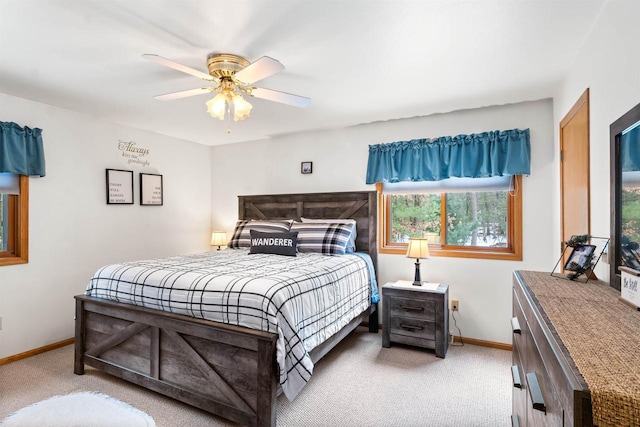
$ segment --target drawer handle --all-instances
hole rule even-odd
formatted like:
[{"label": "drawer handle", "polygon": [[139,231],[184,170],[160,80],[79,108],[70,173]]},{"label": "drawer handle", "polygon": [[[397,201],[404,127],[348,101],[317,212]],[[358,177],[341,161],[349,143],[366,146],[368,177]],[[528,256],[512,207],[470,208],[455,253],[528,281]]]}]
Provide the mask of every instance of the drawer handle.
[{"label": "drawer handle", "polygon": [[530,396],[533,403],[533,409],[541,411],[546,414],[546,407],[538,381],[535,371],[531,373],[527,373],[526,375],[528,383],[528,387]]},{"label": "drawer handle", "polygon": [[522,384],[520,376],[519,369],[517,365],[513,365],[511,368],[512,374],[513,386],[516,388],[522,389]]},{"label": "drawer handle", "polygon": [[511,320],[511,324],[513,333],[517,334],[521,334],[521,330],[518,319],[517,317],[513,317]]},{"label": "drawer handle", "polygon": [[404,324],[400,324],[400,327],[405,329],[414,330],[423,330],[424,328],[425,327],[419,326],[410,325]]},{"label": "drawer handle", "polygon": [[511,419],[511,421],[512,427],[519,427],[519,423],[518,416],[517,414],[512,414]]},{"label": "drawer handle", "polygon": [[399,307],[404,310],[420,312],[422,312],[424,311],[424,307],[413,307],[400,305]]}]

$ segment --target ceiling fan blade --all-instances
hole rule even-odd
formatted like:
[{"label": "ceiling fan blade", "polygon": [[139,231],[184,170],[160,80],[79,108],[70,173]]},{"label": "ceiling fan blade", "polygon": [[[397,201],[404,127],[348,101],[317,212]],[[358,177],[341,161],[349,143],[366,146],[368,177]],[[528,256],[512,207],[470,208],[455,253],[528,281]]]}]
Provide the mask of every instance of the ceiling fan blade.
[{"label": "ceiling fan blade", "polygon": [[183,72],[208,81],[216,81],[218,80],[208,74],[172,61],[160,56],[153,54],[143,54],[142,58],[146,59],[176,70]]},{"label": "ceiling fan blade", "polygon": [[193,96],[199,95],[206,94],[211,92],[211,88],[198,88],[194,89],[176,92],[160,95],[154,96],[155,99],[165,101],[178,99]]},{"label": "ceiling fan blade", "polygon": [[252,96],[259,98],[277,102],[282,103],[301,108],[306,108],[310,103],[310,98],[273,90],[262,88],[256,88],[251,91]]},{"label": "ceiling fan blade", "polygon": [[284,67],[280,62],[267,56],[262,57],[234,75],[234,78],[246,84],[250,84],[282,71]]}]

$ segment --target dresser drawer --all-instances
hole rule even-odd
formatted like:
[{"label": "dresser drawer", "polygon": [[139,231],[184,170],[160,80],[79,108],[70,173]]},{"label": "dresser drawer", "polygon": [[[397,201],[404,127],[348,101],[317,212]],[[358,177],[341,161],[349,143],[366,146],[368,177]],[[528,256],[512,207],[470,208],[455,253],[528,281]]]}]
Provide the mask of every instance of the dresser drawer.
[{"label": "dresser drawer", "polygon": [[435,319],[435,314],[436,310],[434,301],[430,300],[415,299],[411,299],[396,297],[390,297],[390,306],[391,316],[414,317],[432,321]]},{"label": "dresser drawer", "polygon": [[517,417],[517,424],[513,424],[522,427],[526,426],[527,396],[527,389],[526,380],[523,363],[522,363],[519,350],[517,344],[514,342],[512,353],[512,364],[511,368],[512,382],[512,409],[513,411],[512,416]]},{"label": "dresser drawer", "polygon": [[527,425],[536,426],[556,426],[561,427],[564,425],[563,414],[563,409],[558,397],[557,392],[552,384],[548,369],[545,365],[541,356],[539,348],[532,334],[527,334],[526,339],[526,344],[528,349],[527,356],[527,360],[524,370],[525,379],[527,386]]},{"label": "dresser drawer", "polygon": [[407,336],[424,339],[435,340],[436,328],[435,322],[426,320],[408,317],[392,316],[390,320],[390,332],[393,336],[398,335]]},{"label": "dresser drawer", "polygon": [[523,365],[527,362],[526,360],[527,350],[525,337],[530,334],[529,327],[519,298],[514,288],[513,292],[512,319],[511,318],[512,338],[513,346],[518,348],[521,360]]}]

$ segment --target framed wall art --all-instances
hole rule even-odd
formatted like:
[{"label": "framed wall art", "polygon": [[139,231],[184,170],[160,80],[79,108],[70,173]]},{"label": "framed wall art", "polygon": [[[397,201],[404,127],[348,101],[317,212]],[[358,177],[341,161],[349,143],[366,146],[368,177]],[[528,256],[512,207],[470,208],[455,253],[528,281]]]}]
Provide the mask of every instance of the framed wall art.
[{"label": "framed wall art", "polygon": [[163,175],[140,173],[140,204],[144,206],[163,206]]},{"label": "framed wall art", "polygon": [[133,171],[113,169],[106,169],[106,196],[107,204],[134,204],[133,189]]},{"label": "framed wall art", "polygon": [[301,162],[301,173],[304,174],[311,174],[312,172],[312,162],[308,161],[304,161],[306,162]]}]

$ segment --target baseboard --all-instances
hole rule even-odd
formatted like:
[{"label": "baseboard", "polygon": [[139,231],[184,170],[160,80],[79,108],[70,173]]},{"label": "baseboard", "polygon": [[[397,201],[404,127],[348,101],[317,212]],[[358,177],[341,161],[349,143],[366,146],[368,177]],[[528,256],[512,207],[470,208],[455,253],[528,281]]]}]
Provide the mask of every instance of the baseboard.
[{"label": "baseboard", "polygon": [[471,338],[456,336],[454,336],[453,339],[454,342],[461,342],[468,344],[487,347],[500,349],[505,350],[512,351],[512,345],[508,344],[490,341],[482,340]]},{"label": "baseboard", "polygon": [[4,358],[0,359],[0,366],[4,365],[33,356],[39,354],[62,347],[69,345],[74,343],[75,339],[73,337],[68,339],[54,343],[18,354]]},{"label": "baseboard", "polygon": [[[39,354],[62,347],[75,343],[75,338],[70,338],[65,340],[51,344],[21,353],[15,355],[0,359],[0,366],[1,366]],[[508,344],[477,339],[457,336],[453,336],[453,342],[461,342],[461,340],[465,343],[475,345],[512,351],[512,345]],[[382,330],[382,325],[380,323],[379,330]]]}]

